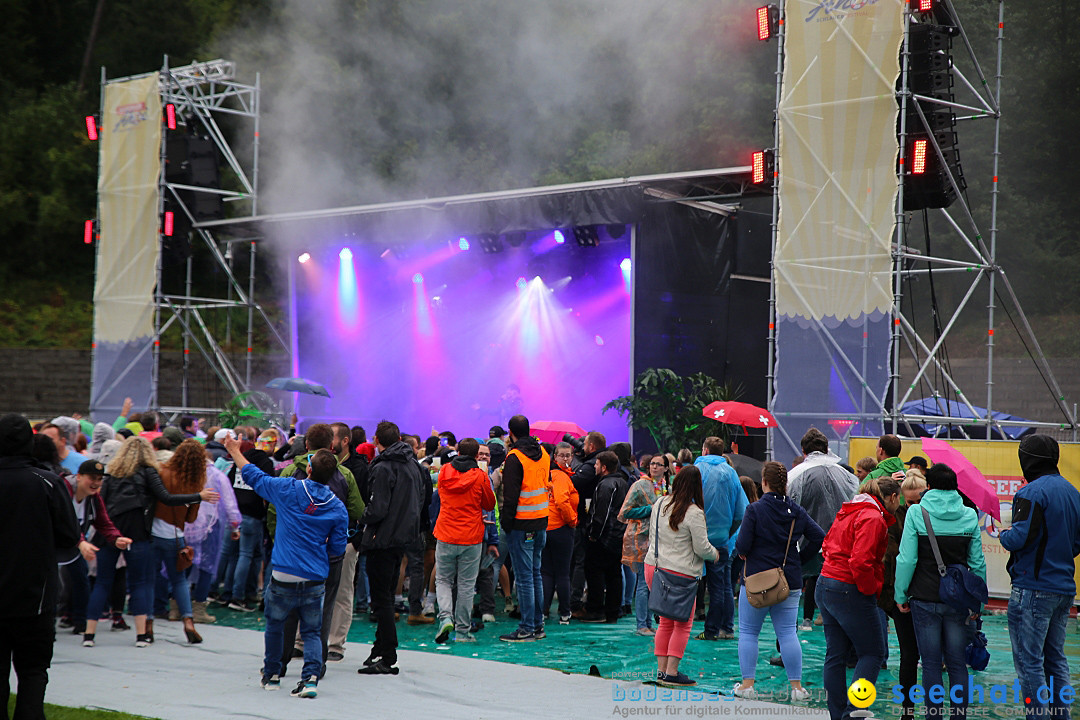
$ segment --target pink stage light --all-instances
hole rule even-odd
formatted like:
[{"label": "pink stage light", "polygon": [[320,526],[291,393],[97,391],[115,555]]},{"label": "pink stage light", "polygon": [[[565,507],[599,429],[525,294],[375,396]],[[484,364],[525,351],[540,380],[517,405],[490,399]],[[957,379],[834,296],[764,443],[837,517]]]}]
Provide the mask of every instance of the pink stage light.
[{"label": "pink stage light", "polygon": [[93,240],[94,230],[94,220],[86,220],[84,224],[84,244],[92,244]]},{"label": "pink stage light", "polygon": [[175,105],[169,102],[165,107],[167,127],[170,130],[175,130],[177,126],[176,118]]},{"label": "pink stage light", "polygon": [[96,116],[90,115],[85,117],[85,121],[88,139],[91,141],[97,141],[99,138]]},{"label": "pink stage light", "polygon": [[172,237],[174,230],[174,211],[166,211],[164,214],[164,235],[168,237]]}]

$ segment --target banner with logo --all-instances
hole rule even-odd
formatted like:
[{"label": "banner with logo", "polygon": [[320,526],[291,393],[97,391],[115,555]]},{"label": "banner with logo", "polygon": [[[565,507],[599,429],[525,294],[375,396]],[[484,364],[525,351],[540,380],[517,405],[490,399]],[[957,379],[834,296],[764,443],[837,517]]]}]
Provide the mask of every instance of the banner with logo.
[{"label": "banner with logo", "polygon": [[[1019,441],[991,441],[949,440],[950,445],[964,455],[995,487],[1000,504],[1001,518],[1000,523],[985,512],[979,512],[982,545],[987,568],[987,584],[991,598],[1008,598],[1011,588],[1010,578],[1006,567],[1010,554],[1002,547],[998,539],[1000,530],[1011,526],[1013,497],[1024,482],[1018,459]],[[1062,443],[1060,447],[1059,471],[1072,485],[1080,490],[1080,445]],[[848,463],[854,467],[856,462],[863,457],[875,457],[877,438],[851,438]],[[920,440],[903,440],[903,448],[900,456],[905,462],[914,455],[924,456]],[[1075,574],[1080,588],[1080,571]]]},{"label": "banner with logo", "polygon": [[114,420],[125,397],[133,397],[136,407],[145,407],[153,401],[153,389],[154,295],[159,254],[159,193],[161,114],[158,74],[108,84],[104,88],[98,192],[99,235],[94,303],[94,332],[91,413],[95,420]]},{"label": "banner with logo", "polygon": [[[779,213],[774,267],[778,340],[774,409],[783,432],[773,435],[779,459],[799,454],[798,440],[812,423],[829,434],[828,418],[879,413],[889,378],[890,314],[893,300],[891,251],[897,192],[896,85],[903,34],[902,0],[789,0],[785,6],[785,58],[779,114]],[[880,421],[855,421],[854,432],[864,435],[880,435]],[[832,428],[837,440],[852,422]]]}]

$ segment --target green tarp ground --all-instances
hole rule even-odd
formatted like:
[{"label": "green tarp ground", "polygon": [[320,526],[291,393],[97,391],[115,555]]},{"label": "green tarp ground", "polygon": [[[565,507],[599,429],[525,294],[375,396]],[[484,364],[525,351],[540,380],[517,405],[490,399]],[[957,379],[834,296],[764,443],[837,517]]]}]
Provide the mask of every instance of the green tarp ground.
[{"label": "green tarp ground", "polygon": [[[403,616],[397,625],[400,648],[561,670],[567,673],[588,674],[593,665],[605,679],[616,673],[625,678],[655,671],[652,638],[636,636],[634,617],[625,617],[616,624],[586,624],[574,621],[566,627],[549,621],[546,639],[530,643],[502,643],[497,636],[514,630],[516,622],[500,612],[495,623],[489,623],[477,635],[477,643],[437,645],[434,641],[435,625],[409,626]],[[1015,677],[1005,616],[986,616],[983,622],[991,657],[987,671],[973,674],[972,682],[985,688],[984,704],[979,707],[978,717],[1016,717],[1020,707],[1013,701]],[[680,669],[699,682],[697,689],[729,695],[740,674],[737,639],[711,642],[693,638],[704,626],[697,622]],[[775,654],[775,636],[767,620],[760,634],[756,685],[761,700],[787,702],[787,677],[784,669],[768,664],[769,657]],[[813,694],[807,706],[825,708],[822,678],[825,644],[822,628],[816,625],[812,631],[798,633],[803,650],[803,683]],[[881,671],[877,684],[878,699],[871,708],[879,718],[898,717],[901,707],[893,701],[892,686],[896,683],[899,655],[894,635],[890,633],[888,669]],[[261,630],[264,624],[259,613],[241,613],[219,606],[210,608],[223,625]],[[1069,621],[1065,650],[1070,660],[1074,687],[1080,679],[1080,641],[1075,619]],[[372,643],[376,626],[364,616],[355,616],[348,638],[351,642]],[[989,702],[993,685],[1006,686],[1008,702],[999,706]],[[363,657],[346,657],[344,663],[359,665]],[[572,704],[572,697],[561,700]]]}]

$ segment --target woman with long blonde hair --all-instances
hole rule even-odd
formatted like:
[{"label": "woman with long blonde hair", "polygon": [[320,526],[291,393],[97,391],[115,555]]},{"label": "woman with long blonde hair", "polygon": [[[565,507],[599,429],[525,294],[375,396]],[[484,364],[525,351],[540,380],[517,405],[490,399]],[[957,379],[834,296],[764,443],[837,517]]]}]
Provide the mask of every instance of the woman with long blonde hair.
[{"label": "woman with long blonde hair", "polygon": [[217,502],[219,494],[209,490],[177,495],[171,494],[163,484],[153,449],[147,440],[137,436],[126,439],[107,467],[102,493],[108,514],[122,535],[133,540],[128,548],[122,551],[106,545],[97,552],[97,577],[88,605],[84,646],[94,646],[97,621],[108,598],[119,553],[124,553],[127,562],[130,597],[130,612],[134,615],[137,635],[135,647],[146,647],[153,639],[152,623],[148,618],[153,596],[154,553],[151,532],[156,504],[179,506],[202,501]]}]

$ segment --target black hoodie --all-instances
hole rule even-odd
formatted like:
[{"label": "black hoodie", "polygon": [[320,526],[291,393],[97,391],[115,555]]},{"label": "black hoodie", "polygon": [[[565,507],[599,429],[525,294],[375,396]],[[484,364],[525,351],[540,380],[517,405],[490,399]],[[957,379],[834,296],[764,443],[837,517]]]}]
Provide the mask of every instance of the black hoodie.
[{"label": "black hoodie", "polygon": [[426,513],[426,506],[430,503],[431,483],[428,473],[421,468],[410,446],[404,442],[399,441],[385,449],[374,459],[369,468],[369,487],[371,496],[360,521],[365,525],[362,546],[363,551],[393,548],[403,548],[420,538],[422,528],[421,513]]},{"label": "black hoodie", "polygon": [[[524,476],[524,469],[518,457],[508,453],[502,472],[502,483],[503,503],[500,512],[500,524],[506,532],[517,530],[525,532],[533,532],[547,529],[547,516],[536,519],[516,519],[516,513]],[[510,450],[519,450],[528,460],[537,461],[543,457],[543,451],[536,438],[526,437],[515,441]]]}]

